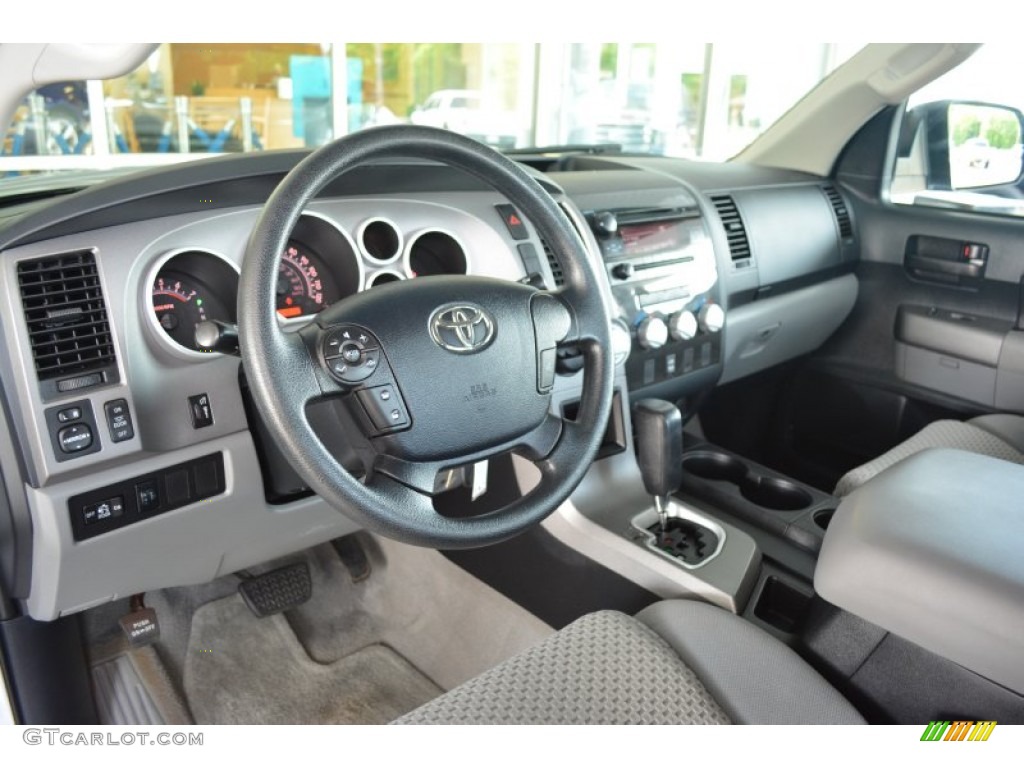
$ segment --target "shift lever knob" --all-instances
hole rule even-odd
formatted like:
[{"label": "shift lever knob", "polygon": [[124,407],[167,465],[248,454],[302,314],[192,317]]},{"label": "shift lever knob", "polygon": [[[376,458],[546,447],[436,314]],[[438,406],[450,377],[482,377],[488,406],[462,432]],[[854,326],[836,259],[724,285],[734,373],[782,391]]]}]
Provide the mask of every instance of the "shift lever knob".
[{"label": "shift lever knob", "polygon": [[635,404],[633,416],[633,423],[636,430],[638,463],[645,488],[655,499],[657,504],[667,503],[668,497],[680,487],[682,480],[682,460],[683,446],[681,413],[675,405],[661,399],[644,399]]}]

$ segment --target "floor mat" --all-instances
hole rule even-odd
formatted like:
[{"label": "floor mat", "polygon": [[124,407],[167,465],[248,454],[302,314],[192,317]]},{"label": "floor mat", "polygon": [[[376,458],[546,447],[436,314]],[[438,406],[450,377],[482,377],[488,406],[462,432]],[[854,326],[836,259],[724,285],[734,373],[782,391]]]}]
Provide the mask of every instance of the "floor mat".
[{"label": "floor mat", "polygon": [[390,648],[381,644],[368,645],[330,664],[319,664],[308,657],[287,621],[280,615],[257,620],[236,594],[202,606],[194,615],[184,671],[184,690],[197,723],[246,724],[385,724],[442,693],[441,689]]}]

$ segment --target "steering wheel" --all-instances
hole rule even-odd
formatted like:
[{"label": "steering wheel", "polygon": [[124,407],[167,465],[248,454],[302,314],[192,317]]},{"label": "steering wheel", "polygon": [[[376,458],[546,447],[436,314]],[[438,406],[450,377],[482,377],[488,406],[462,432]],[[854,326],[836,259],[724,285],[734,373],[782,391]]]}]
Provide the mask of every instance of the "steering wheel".
[{"label": "steering wheel", "polygon": [[[412,544],[441,548],[479,547],[514,536],[553,512],[579,484],[596,454],[611,408],[613,375],[609,322],[596,274],[581,241],[552,197],[520,166],[476,141],[440,129],[401,125],[366,129],[319,148],[292,169],[268,199],[251,234],[241,271],[238,301],[239,341],[250,390],[273,439],[299,475],[330,505],[371,531]],[[566,284],[559,290],[545,291],[520,283],[475,276],[440,276],[388,283],[336,302],[298,332],[282,330],[276,310],[276,288],[280,254],[305,207],[331,180],[360,164],[407,157],[447,164],[481,178],[518,208],[559,256]],[[542,478],[533,490],[502,509],[472,518],[447,518],[434,510],[432,497],[438,472],[480,461],[511,450],[535,463]],[[557,345],[575,344],[584,356],[583,392],[577,418],[573,422],[551,412]],[[307,407],[326,398],[337,400],[338,425],[363,463],[362,479],[348,471],[317,436]]]}]

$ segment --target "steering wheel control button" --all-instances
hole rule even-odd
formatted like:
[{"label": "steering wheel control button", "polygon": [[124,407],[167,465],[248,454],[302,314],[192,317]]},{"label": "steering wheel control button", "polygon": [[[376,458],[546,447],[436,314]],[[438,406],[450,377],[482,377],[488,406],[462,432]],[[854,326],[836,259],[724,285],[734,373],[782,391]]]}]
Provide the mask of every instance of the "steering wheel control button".
[{"label": "steering wheel control button", "polygon": [[547,394],[552,388],[554,384],[556,369],[556,348],[552,347],[541,351],[538,356],[538,391],[542,394]]},{"label": "steering wheel control button", "polygon": [[359,390],[356,394],[359,401],[370,422],[375,435],[379,435],[406,428],[410,425],[409,416],[398,390],[392,385],[384,385]]},{"label": "steering wheel control button", "polygon": [[380,363],[379,342],[371,333],[360,327],[345,325],[330,330],[325,334],[322,344],[322,352],[329,372],[340,381],[347,384],[354,384],[366,380],[376,371]]},{"label": "steering wheel control button", "polygon": [[362,349],[358,346],[349,342],[341,348],[341,356],[344,361],[351,365],[356,365],[360,363],[362,358]]},{"label": "steering wheel control button", "polygon": [[525,240],[530,236],[522,218],[513,205],[507,204],[501,204],[494,206],[501,217],[511,236],[515,240]]},{"label": "steering wheel control button", "polygon": [[212,408],[208,394],[202,393],[194,395],[188,397],[189,406],[193,428],[198,429],[210,426],[213,424]]},{"label": "steering wheel control button", "polygon": [[132,439],[134,435],[133,423],[126,399],[113,400],[103,405],[112,442],[117,443]]},{"label": "steering wheel control button", "polygon": [[145,514],[151,513],[159,508],[160,504],[160,497],[155,479],[148,479],[135,484],[135,490],[137,505],[140,513]]},{"label": "steering wheel control button", "polygon": [[57,412],[57,420],[61,423],[66,423],[79,420],[82,416],[82,412],[80,408],[76,407],[68,407]]},{"label": "steering wheel control button", "polygon": [[71,425],[63,428],[58,432],[58,442],[61,450],[66,454],[75,454],[86,450],[93,445],[93,435],[92,431],[88,425],[80,423]]},{"label": "steering wheel control button", "polygon": [[472,354],[483,350],[493,341],[496,329],[495,321],[488,311],[477,305],[466,302],[462,303],[444,305],[434,310],[428,324],[431,337],[438,346],[447,351],[456,354]]}]

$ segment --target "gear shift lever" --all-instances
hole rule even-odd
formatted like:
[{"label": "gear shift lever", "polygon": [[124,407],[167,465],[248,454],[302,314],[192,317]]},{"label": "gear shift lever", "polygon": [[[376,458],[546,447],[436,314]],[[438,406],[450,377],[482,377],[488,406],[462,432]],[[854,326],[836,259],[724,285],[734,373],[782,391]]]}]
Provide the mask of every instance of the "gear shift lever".
[{"label": "gear shift lever", "polygon": [[670,496],[680,487],[682,480],[682,460],[683,446],[681,413],[676,406],[666,401],[657,399],[645,399],[636,403],[633,414],[633,421],[636,431],[638,463],[645,488],[654,498],[655,509],[659,514],[662,536],[667,532],[667,515]]}]

